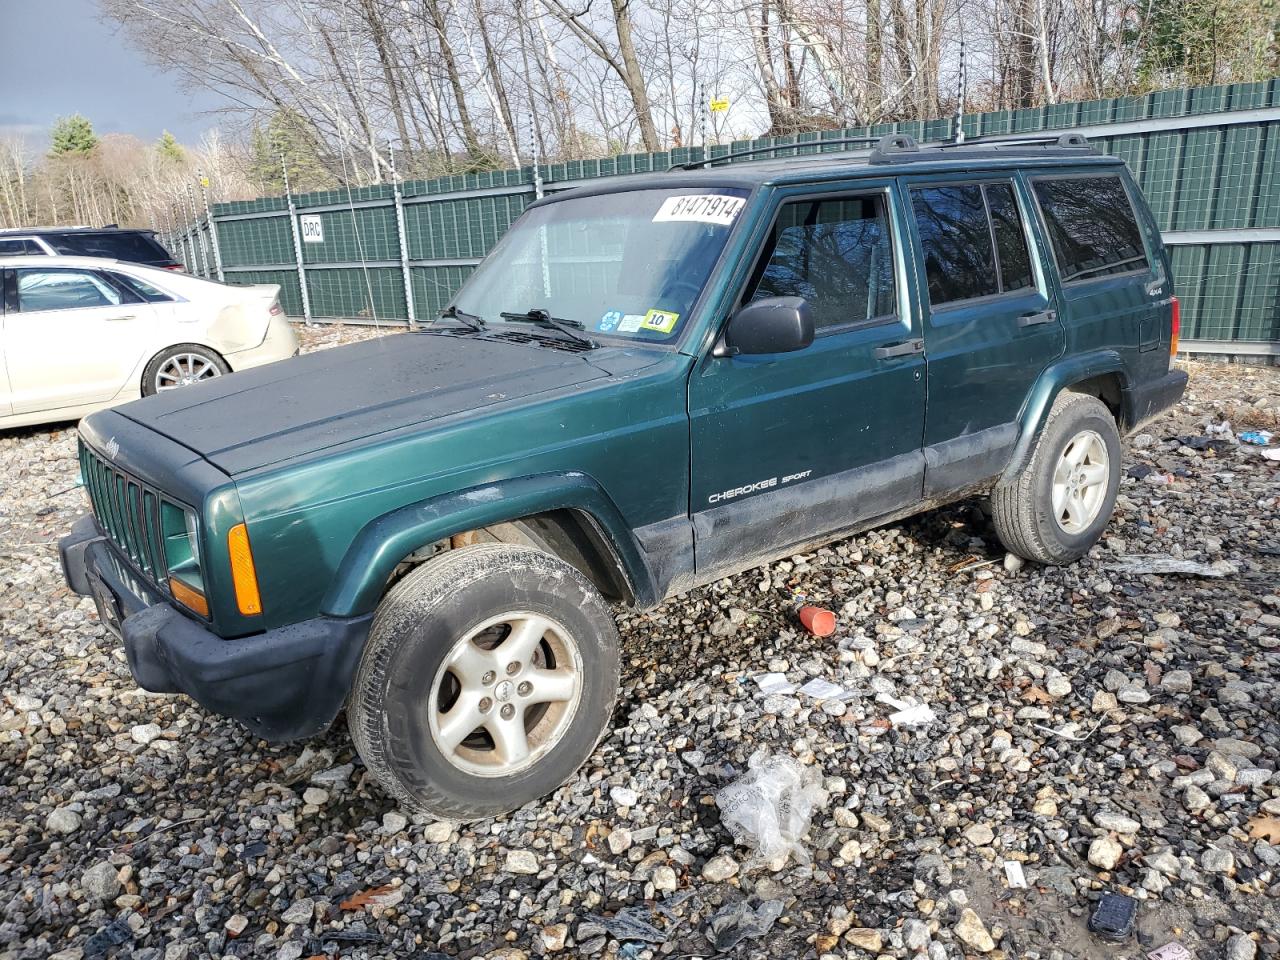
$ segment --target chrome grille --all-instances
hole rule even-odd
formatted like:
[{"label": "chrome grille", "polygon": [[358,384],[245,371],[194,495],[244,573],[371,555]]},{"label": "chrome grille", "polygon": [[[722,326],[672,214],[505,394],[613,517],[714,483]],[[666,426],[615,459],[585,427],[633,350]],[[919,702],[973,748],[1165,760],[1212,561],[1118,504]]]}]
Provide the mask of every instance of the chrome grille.
[{"label": "chrome grille", "polygon": [[160,530],[159,493],[117,468],[82,442],[79,446],[79,456],[82,475],[94,512],[105,534],[156,586],[163,583],[167,569]]}]

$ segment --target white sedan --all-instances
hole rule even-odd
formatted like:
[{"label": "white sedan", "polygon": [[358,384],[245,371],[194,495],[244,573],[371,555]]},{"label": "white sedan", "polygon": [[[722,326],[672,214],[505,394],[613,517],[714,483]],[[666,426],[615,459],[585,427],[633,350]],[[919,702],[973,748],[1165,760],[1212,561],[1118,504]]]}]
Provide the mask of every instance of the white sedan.
[{"label": "white sedan", "polygon": [[77,257],[0,256],[0,428],[77,419],[97,409],[293,356],[299,346],[279,303],[279,285],[230,286],[174,272],[120,261]]}]

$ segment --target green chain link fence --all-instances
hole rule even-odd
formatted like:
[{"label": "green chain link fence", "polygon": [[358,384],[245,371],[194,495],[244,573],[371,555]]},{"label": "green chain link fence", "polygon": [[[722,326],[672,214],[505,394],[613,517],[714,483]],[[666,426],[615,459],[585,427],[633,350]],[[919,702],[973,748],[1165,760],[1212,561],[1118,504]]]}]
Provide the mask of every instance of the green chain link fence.
[{"label": "green chain link fence", "polygon": [[[1101,151],[1123,157],[1141,184],[1172,251],[1177,292],[1183,304],[1183,343],[1194,352],[1280,355],[1280,79],[1266,82],[1159,92],[1143,96],[966,115],[962,122],[967,137],[1081,129]],[[371,321],[431,319],[535,196],[534,169],[525,168],[358,188],[215,204],[211,224],[206,217],[167,238],[192,272],[213,277],[218,269],[228,283],[280,283],[282,303],[290,316]],[[792,147],[775,154],[859,153],[824,141],[904,132],[921,142],[949,139],[951,120],[905,122],[715,145],[705,151],[713,157],[756,147]],[[703,158],[703,147],[540,165],[542,189],[549,194],[601,177],[664,170],[673,164]]]}]

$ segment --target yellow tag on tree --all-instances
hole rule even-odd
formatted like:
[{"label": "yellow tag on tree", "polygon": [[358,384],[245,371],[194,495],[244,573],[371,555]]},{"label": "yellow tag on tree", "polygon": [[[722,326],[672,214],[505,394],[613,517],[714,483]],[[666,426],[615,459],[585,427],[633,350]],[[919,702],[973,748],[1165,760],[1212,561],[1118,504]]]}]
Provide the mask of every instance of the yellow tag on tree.
[{"label": "yellow tag on tree", "polygon": [[729,109],[730,103],[728,98],[719,97],[711,100],[709,106],[711,112],[716,113],[721,113],[725,112]]}]

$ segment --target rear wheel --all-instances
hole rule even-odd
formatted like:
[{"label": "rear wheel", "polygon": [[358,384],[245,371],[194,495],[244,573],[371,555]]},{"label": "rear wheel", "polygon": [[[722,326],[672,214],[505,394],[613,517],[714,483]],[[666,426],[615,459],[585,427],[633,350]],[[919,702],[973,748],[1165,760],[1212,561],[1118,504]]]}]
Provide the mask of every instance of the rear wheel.
[{"label": "rear wheel", "polygon": [[231,371],[228,365],[215,351],[203,346],[189,343],[167,348],[151,360],[143,374],[142,392],[145,397],[223,375]]},{"label": "rear wheel", "polygon": [[504,544],[479,544],[450,551],[411,572],[389,592],[376,613],[351,694],[347,720],[358,752],[384,788],[403,804],[440,818],[466,820],[506,813],[553,790],[571,776],[592,752],[608,721],[618,686],[618,637],[609,608],[590,582],[572,567],[538,550]]},{"label": "rear wheel", "polygon": [[997,486],[990,495],[995,526],[1002,543],[1012,553],[1044,564],[1062,565],[1080,558],[1097,542],[1113,512],[1120,478],[1121,446],[1115,420],[1106,406],[1096,398],[1085,394],[1063,393],[1055,401],[1026,469],[1015,481]]}]

